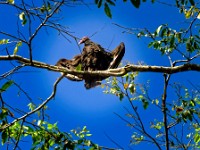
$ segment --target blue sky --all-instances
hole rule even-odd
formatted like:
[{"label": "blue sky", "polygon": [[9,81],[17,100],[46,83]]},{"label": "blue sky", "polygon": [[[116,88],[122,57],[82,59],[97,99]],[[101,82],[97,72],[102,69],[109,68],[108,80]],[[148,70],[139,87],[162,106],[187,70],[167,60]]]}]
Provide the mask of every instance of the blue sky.
[{"label": "blue sky", "polygon": [[[74,7],[66,7],[62,8],[62,12],[63,18],[60,23],[69,27],[69,31],[73,32],[72,34],[80,38],[84,36],[90,36],[96,33],[91,39],[104,47],[110,50],[114,49],[120,42],[124,42],[126,47],[126,52],[123,61],[128,61],[135,64],[139,61],[143,61],[145,64],[154,65],[160,65],[169,66],[168,60],[165,56],[161,56],[160,52],[147,48],[148,40],[136,38],[134,35],[123,33],[124,30],[114,25],[113,22],[126,27],[141,28],[147,28],[152,32],[161,24],[169,24],[172,28],[179,29],[180,26],[184,26],[183,22],[184,18],[183,14],[179,14],[177,8],[155,3],[153,5],[147,2],[142,4],[139,10],[135,8],[128,2],[126,3],[117,3],[116,7],[111,7],[113,18],[109,19],[104,13],[103,8],[99,9],[94,5],[89,5],[89,8],[83,5]],[[121,103],[118,98],[112,95],[107,95],[102,92],[103,90],[99,87],[89,90],[85,90],[83,82],[74,82],[64,79],[59,85],[55,99],[48,104],[49,109],[50,123],[58,122],[58,126],[64,131],[69,131],[74,128],[86,126],[90,130],[93,135],[91,139],[98,144],[112,147],[116,147],[105,135],[105,133],[110,136],[113,140],[126,149],[128,149],[131,135],[133,131],[125,123],[113,113],[115,112],[125,117],[126,112],[123,107],[130,107],[126,98]],[[51,30],[47,30],[48,34],[43,30],[34,41],[33,46],[33,59],[50,64],[55,64],[59,58],[66,58],[70,59],[80,52],[79,48],[74,39],[70,37],[71,42],[69,42],[55,31]],[[21,85],[33,99],[37,103],[41,102],[39,99],[45,100],[50,95],[55,81],[60,75],[59,73],[27,67],[22,70],[27,71],[31,73],[18,73],[13,76],[17,83]],[[160,98],[162,94],[163,80],[163,75],[155,73],[141,73],[137,78],[137,82],[146,83],[147,79],[151,81],[151,96]],[[15,25],[17,12],[12,10],[10,7],[4,8],[0,6],[0,18],[5,17],[4,24],[0,23],[0,29],[13,34],[16,30]],[[10,93],[14,92],[17,95],[16,87],[11,87],[7,93],[8,94],[7,101],[17,107],[25,107],[28,102],[23,94],[19,97]],[[144,111],[141,105],[136,103],[134,104],[141,106],[141,114],[149,125],[148,119],[151,113],[155,116],[157,112],[148,110]],[[187,72],[178,78],[173,78],[174,81],[185,81],[186,83],[189,78]],[[11,67],[7,62],[0,62],[1,74],[6,70]],[[20,49],[18,54],[28,57],[27,49]],[[143,144],[138,147],[132,147],[135,149],[151,147],[152,146]],[[27,35],[27,31],[26,27],[22,27],[23,34]],[[175,55],[174,58],[181,58],[181,56]],[[158,118],[162,117],[158,114]]]}]

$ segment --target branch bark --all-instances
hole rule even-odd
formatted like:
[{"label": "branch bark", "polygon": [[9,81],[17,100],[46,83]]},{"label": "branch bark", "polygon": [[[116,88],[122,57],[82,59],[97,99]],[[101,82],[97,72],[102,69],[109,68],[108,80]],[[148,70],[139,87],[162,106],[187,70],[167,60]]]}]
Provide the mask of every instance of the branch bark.
[{"label": "branch bark", "polygon": [[172,76],[165,74],[164,75],[164,89],[162,99],[162,104],[163,120],[164,125],[165,137],[165,146],[166,150],[169,150],[169,135],[168,131],[169,131],[168,127],[168,123],[167,120],[168,122],[167,114],[167,110],[168,112],[166,104],[167,96],[167,89],[170,77]]},{"label": "branch bark", "polygon": [[42,62],[31,60],[18,55],[7,55],[3,56],[0,56],[0,61],[4,60],[5,61],[17,61],[27,66],[30,66],[45,69],[52,71],[58,72],[62,72],[65,74],[79,75],[86,76],[95,76],[99,75],[104,76],[122,76],[128,73],[129,72],[153,72],[162,73],[173,74],[181,72],[192,71],[200,71],[200,65],[198,64],[193,64],[187,63],[182,65],[171,67],[160,66],[140,65],[136,65],[130,64],[120,68],[115,69],[111,69],[100,71],[86,71],[70,70],[65,68],[47,64]]}]

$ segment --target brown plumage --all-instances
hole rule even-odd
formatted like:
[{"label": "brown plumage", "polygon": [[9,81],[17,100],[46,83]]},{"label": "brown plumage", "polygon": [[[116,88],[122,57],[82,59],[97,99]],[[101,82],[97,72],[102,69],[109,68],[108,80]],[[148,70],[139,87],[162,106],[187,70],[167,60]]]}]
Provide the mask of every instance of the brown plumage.
[{"label": "brown plumage", "polygon": [[[60,67],[64,67],[70,70],[76,70],[79,65],[81,66],[81,70],[83,71],[87,71],[104,70],[117,68],[121,61],[124,55],[125,51],[125,46],[123,42],[111,52],[108,52],[103,49],[99,44],[92,42],[88,37],[84,37],[80,40],[79,44],[83,44],[84,42],[84,47],[82,52],[80,55],[76,55],[72,60],[68,60],[64,58],[61,59],[55,64]],[[73,81],[80,81],[85,80],[85,85],[84,85],[86,89],[89,89],[96,86],[101,84],[101,81],[108,77],[109,76],[100,76],[102,75],[95,76],[87,75],[81,76],[77,76],[69,74],[66,74],[66,78]]]},{"label": "brown plumage", "polygon": [[[79,44],[85,43],[84,44],[84,46],[83,51],[81,55],[82,70],[87,71],[104,70],[117,68],[123,57],[125,52],[125,48],[124,43],[122,43],[110,53],[110,52],[105,51],[99,44],[92,42],[88,37],[84,37],[80,40]],[[100,85],[100,81],[108,77],[102,76],[87,76],[89,77],[84,77],[85,82],[85,86],[88,90],[89,89],[98,85]]]}]

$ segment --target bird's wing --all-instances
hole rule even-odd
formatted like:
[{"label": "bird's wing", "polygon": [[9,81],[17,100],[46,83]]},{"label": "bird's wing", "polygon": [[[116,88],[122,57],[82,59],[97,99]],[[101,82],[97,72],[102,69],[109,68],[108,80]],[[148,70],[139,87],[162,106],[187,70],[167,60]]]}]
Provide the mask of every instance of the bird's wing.
[{"label": "bird's wing", "polygon": [[117,68],[121,61],[125,53],[125,46],[123,42],[121,43],[120,44],[120,45],[115,48],[111,53],[113,57],[113,59],[108,68],[108,69],[112,69]]},{"label": "bird's wing", "polygon": [[[72,60],[68,60],[64,58],[60,59],[56,64],[56,66],[61,67],[67,68],[67,69],[71,70],[75,70],[76,68],[75,67],[77,66],[71,65],[75,62]],[[72,81],[83,81],[82,77],[81,76],[77,76],[70,74],[66,74],[65,77]]]}]

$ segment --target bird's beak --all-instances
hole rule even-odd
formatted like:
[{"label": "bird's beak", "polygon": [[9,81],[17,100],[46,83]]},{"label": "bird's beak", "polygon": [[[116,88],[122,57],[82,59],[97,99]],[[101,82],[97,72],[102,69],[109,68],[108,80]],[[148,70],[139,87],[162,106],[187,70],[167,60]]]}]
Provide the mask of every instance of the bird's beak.
[{"label": "bird's beak", "polygon": [[83,40],[81,39],[78,44],[79,44],[79,45],[83,43]]}]

